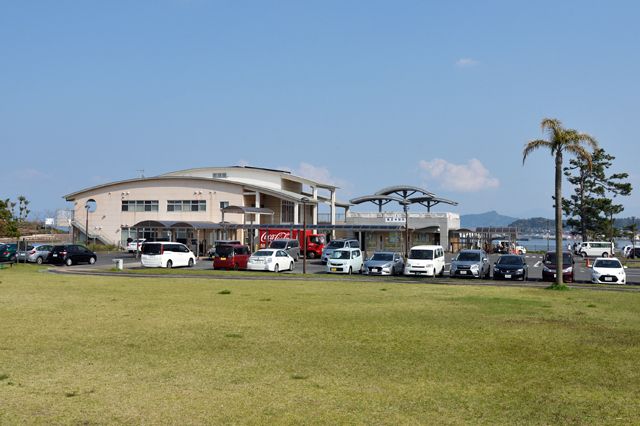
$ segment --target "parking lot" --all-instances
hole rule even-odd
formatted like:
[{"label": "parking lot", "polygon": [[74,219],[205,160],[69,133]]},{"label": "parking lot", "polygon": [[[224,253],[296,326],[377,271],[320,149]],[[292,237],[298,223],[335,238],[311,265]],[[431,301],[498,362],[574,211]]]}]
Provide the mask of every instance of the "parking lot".
[{"label": "parking lot", "polygon": [[[121,253],[116,253],[98,254],[98,259],[95,265],[90,265],[84,264],[71,266],[70,268],[88,268],[102,270],[110,269],[115,266],[114,259],[123,259],[124,269],[141,268],[140,260],[135,258],[132,254],[125,252]],[[529,268],[529,276],[528,281],[533,282],[541,281],[542,277],[542,254],[533,253],[524,255]],[[586,259],[576,258],[575,270],[574,271],[576,283],[590,283],[590,270],[586,265]],[[326,274],[326,266],[316,259],[307,259],[307,274],[314,275],[319,275]],[[640,285],[640,268],[627,268],[626,271],[628,284],[635,285]],[[213,270],[212,259],[208,258],[201,258],[192,269],[199,270]],[[448,269],[455,254],[446,254],[445,278],[449,276]],[[294,266],[293,273],[299,274],[303,272],[303,263],[300,259]],[[492,264],[498,259],[500,255],[491,253],[490,258]],[[45,265],[49,267],[66,268],[65,266],[57,265]],[[265,275],[273,275],[273,272],[264,272]],[[285,275],[293,272],[288,271],[280,273]],[[376,279],[387,279],[389,278],[380,276]],[[229,274],[233,274],[235,271],[229,270]]]}]

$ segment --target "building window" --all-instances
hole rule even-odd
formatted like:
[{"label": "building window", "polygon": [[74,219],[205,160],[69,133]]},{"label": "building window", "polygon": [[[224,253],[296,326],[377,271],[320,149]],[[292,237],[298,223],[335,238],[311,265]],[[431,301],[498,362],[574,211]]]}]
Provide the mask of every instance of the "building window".
[{"label": "building window", "polygon": [[223,202],[220,202],[220,207],[221,209],[225,208],[229,206],[229,202],[225,201],[221,201]]},{"label": "building window", "polygon": [[176,210],[176,212],[181,211],[187,212],[189,211],[193,212],[202,211],[206,211],[206,200],[167,200],[167,211],[171,212]]},{"label": "building window", "polygon": [[128,201],[122,200],[122,211],[135,212],[155,212],[159,211],[159,201]]},{"label": "building window", "polygon": [[293,223],[294,221],[294,202],[289,201],[285,200],[282,200],[281,217],[281,222],[284,223]]},{"label": "building window", "polygon": [[221,178],[226,179],[227,177],[227,173],[212,173],[212,178]]}]

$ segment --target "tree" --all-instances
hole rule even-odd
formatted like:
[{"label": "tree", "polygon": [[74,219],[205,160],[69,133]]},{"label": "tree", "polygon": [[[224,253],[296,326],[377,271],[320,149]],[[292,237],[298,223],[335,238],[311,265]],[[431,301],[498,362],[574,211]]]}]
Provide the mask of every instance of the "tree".
[{"label": "tree", "polygon": [[0,200],[0,237],[19,237],[20,233],[18,230],[17,223],[15,222],[13,214],[10,208],[12,204],[15,206],[15,203],[11,203],[9,198],[5,200]]},{"label": "tree", "polygon": [[[546,118],[541,121],[541,128],[543,133],[547,132],[549,140],[539,139],[529,141],[525,144],[523,154],[523,166],[528,155],[539,148],[545,148],[550,150],[552,156],[555,156],[555,200],[562,200],[562,175],[563,153],[566,152],[574,155],[586,163],[591,169],[591,153],[590,148],[593,152],[600,147],[597,141],[591,134],[576,131],[578,130],[564,128],[560,120]],[[560,254],[562,250],[562,202],[555,202],[556,251]],[[559,255],[556,258],[556,271],[562,271],[562,266],[563,256]],[[562,279],[562,274],[557,273],[555,287],[559,288],[563,286]]]},{"label": "tree", "polygon": [[574,229],[572,233],[581,235],[583,241],[588,241],[590,233],[593,235],[610,234],[613,226],[613,215],[621,213],[624,209],[623,205],[613,205],[613,199],[606,198],[612,194],[614,199],[617,195],[626,196],[630,195],[632,189],[631,184],[622,182],[628,177],[628,173],[613,174],[607,178],[606,172],[611,166],[611,161],[616,158],[605,153],[604,149],[597,149],[592,156],[591,170],[585,162],[573,159],[569,162],[572,166],[564,168],[564,173],[570,183],[574,185],[574,194],[568,199],[562,199],[562,205],[563,211],[569,218],[566,223]]}]

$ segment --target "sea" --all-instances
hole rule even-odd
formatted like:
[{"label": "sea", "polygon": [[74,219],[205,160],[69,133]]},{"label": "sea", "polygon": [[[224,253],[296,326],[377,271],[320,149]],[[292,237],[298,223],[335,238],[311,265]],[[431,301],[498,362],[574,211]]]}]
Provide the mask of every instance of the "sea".
[{"label": "sea", "polygon": [[[540,251],[555,250],[555,238],[551,237],[549,240],[540,238],[531,238],[528,240],[517,240],[518,244],[524,247],[529,251]],[[615,239],[616,245],[617,251],[626,245],[632,244],[631,243],[630,239],[627,238],[623,239]],[[563,239],[563,246],[565,249],[569,242],[573,247],[573,243],[576,242],[580,244],[581,240],[575,239]]]}]

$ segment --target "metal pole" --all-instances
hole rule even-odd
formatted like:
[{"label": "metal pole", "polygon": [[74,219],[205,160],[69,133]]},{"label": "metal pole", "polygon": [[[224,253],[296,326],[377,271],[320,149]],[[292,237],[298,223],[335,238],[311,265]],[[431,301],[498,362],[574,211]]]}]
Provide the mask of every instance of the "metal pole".
[{"label": "metal pole", "polygon": [[307,251],[306,226],[307,228],[306,215],[306,202],[310,200],[306,197],[304,197],[300,200],[303,202],[303,239],[302,237],[303,245],[303,274],[306,274],[306,267]]},{"label": "metal pole", "polygon": [[547,219],[547,253],[549,250],[549,219]]},{"label": "metal pole", "polygon": [[407,204],[404,205],[405,215],[405,258],[408,258],[408,244],[409,234],[408,211],[409,209]]},{"label": "metal pole", "polygon": [[635,216],[632,216],[632,253],[631,258],[635,259],[635,245],[636,247],[635,240]]},{"label": "metal pole", "polygon": [[86,233],[85,244],[88,248],[88,241],[89,235],[88,237],[89,229],[89,224],[88,226],[89,220],[89,210],[90,206],[88,204],[84,206],[87,212],[86,219],[86,227],[85,229]]}]

